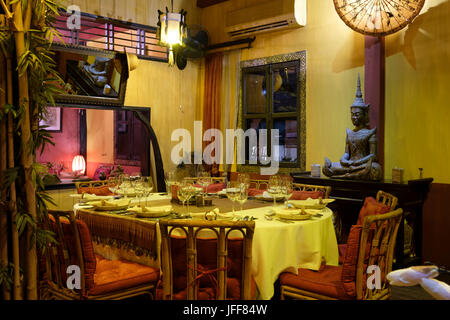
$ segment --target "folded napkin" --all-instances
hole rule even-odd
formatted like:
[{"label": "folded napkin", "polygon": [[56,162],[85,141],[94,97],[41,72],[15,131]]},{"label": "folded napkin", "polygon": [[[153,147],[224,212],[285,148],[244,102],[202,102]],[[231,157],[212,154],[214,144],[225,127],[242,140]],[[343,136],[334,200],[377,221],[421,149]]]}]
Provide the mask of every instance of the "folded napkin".
[{"label": "folded napkin", "polygon": [[205,214],[205,219],[208,220],[212,220],[221,219],[226,220],[233,219],[233,215],[232,212],[225,213],[221,213],[219,209],[220,208],[216,208],[210,211]]},{"label": "folded napkin", "polygon": [[121,207],[128,206],[131,200],[129,199],[120,199],[116,200],[112,199],[110,200],[104,200],[91,202],[91,205],[99,207]]},{"label": "folded napkin", "polygon": [[98,201],[103,200],[108,200],[113,199],[113,196],[103,195],[90,194],[88,193],[83,193],[82,196],[82,202]]},{"label": "folded napkin", "polygon": [[127,211],[139,213],[157,214],[164,213],[170,213],[172,210],[172,206],[170,205],[165,205],[165,206],[145,207],[135,206],[131,208],[127,209]]},{"label": "folded napkin", "polygon": [[404,269],[396,270],[389,273],[387,277],[391,285],[398,286],[414,286],[420,284],[424,289],[426,291],[435,298],[439,300],[450,300],[450,286],[444,282],[433,279],[439,275],[438,268],[435,266],[417,266],[415,267],[411,267]]}]

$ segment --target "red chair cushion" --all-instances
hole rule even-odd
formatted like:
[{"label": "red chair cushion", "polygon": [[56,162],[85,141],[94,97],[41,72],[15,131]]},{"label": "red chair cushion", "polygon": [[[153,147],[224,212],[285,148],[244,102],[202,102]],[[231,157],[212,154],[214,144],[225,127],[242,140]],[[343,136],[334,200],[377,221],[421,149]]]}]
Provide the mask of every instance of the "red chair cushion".
[{"label": "red chair cushion", "polygon": [[343,264],[345,256],[345,253],[347,248],[347,244],[338,244],[339,260],[339,264]]},{"label": "red chair cushion", "polygon": [[342,280],[344,288],[346,292],[349,296],[356,296],[356,290],[355,286],[356,278],[356,269],[358,260],[360,241],[362,230],[362,226],[358,225],[353,225],[350,230],[348,238],[345,252],[342,267]]},{"label": "red chair cushion", "polygon": [[112,195],[114,194],[110,191],[108,186],[99,186],[97,187],[82,187],[78,189],[78,194],[86,193],[101,196],[105,196]]},{"label": "red chair cushion", "polygon": [[264,192],[265,190],[258,189],[254,188],[249,188],[248,191],[248,195],[253,197],[256,196],[264,194]]},{"label": "red chair cushion", "polygon": [[371,215],[375,215],[384,214],[388,212],[389,212],[390,208],[386,205],[378,202],[375,198],[371,197],[366,197],[363,206],[360,211],[357,222],[358,225],[362,225],[365,217]]},{"label": "red chair cushion", "polygon": [[291,195],[290,200],[305,200],[309,198],[316,199],[317,199],[320,197],[324,198],[324,193],[321,191],[295,191],[292,193],[292,197]]},{"label": "red chair cushion", "polygon": [[337,267],[324,265],[319,272],[307,269],[298,268],[298,275],[291,273],[285,272],[280,275],[280,284],[283,286],[288,286],[306,291],[311,292],[333,298],[347,300],[356,298],[354,296],[350,296],[347,292],[342,281],[342,266]]},{"label": "red chair cushion", "polygon": [[124,260],[108,260],[96,254],[97,262],[97,269],[94,276],[95,286],[88,291],[88,295],[100,295],[126,289],[149,283],[156,283],[159,278],[159,269],[154,268],[139,264]]},{"label": "red chair cushion", "polygon": [[224,189],[225,188],[225,184],[223,183],[216,183],[214,184],[208,185],[207,190],[208,193],[216,193]]},{"label": "red chair cushion", "polygon": [[[81,220],[76,220],[79,232],[81,245],[83,254],[85,273],[85,282],[86,290],[88,290],[94,286],[94,275],[96,271],[96,260],[90,232],[85,222]],[[62,218],[60,220],[68,248],[70,259],[70,265],[80,265],[80,261],[77,261],[76,256],[75,240],[73,234],[73,232],[69,220]],[[61,273],[65,282],[67,276],[65,263],[62,252],[62,246],[58,245],[59,254],[61,266],[65,270],[60,270],[60,275]],[[53,224],[53,229],[56,233],[55,220],[53,216],[49,215],[50,223]]]}]

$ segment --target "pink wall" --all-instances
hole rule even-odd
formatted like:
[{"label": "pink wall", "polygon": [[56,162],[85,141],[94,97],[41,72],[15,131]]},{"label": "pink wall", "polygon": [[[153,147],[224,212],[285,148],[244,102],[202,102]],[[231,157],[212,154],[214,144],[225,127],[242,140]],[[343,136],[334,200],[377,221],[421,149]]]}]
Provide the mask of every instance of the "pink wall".
[{"label": "pink wall", "polygon": [[62,108],[62,132],[52,132],[54,146],[47,144],[44,150],[44,154],[40,155],[40,150],[37,150],[37,162],[44,163],[50,162],[55,163],[64,162],[64,171],[71,171],[72,161],[75,155],[79,154],[79,129],[78,110],[76,109]]}]

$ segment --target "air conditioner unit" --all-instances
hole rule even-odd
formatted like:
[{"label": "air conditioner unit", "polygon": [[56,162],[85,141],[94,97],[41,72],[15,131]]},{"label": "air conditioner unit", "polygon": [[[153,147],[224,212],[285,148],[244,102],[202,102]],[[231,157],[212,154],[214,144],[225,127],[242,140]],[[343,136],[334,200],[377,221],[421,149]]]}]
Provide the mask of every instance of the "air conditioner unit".
[{"label": "air conditioner unit", "polygon": [[278,31],[293,28],[298,28],[306,25],[306,0],[272,0],[267,2],[253,6],[233,11],[228,12],[226,16],[226,26],[225,31],[233,38],[252,35],[258,33]]}]

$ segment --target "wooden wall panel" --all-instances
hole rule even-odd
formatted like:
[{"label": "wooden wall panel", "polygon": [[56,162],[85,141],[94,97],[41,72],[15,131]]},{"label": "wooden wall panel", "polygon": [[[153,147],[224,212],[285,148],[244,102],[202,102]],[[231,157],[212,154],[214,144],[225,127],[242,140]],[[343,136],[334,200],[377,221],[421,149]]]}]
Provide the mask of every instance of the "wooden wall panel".
[{"label": "wooden wall panel", "polygon": [[430,261],[440,266],[444,266],[450,269],[450,208],[448,200],[450,197],[450,184],[433,183],[427,200],[424,205],[423,224],[423,255],[424,261]]}]

